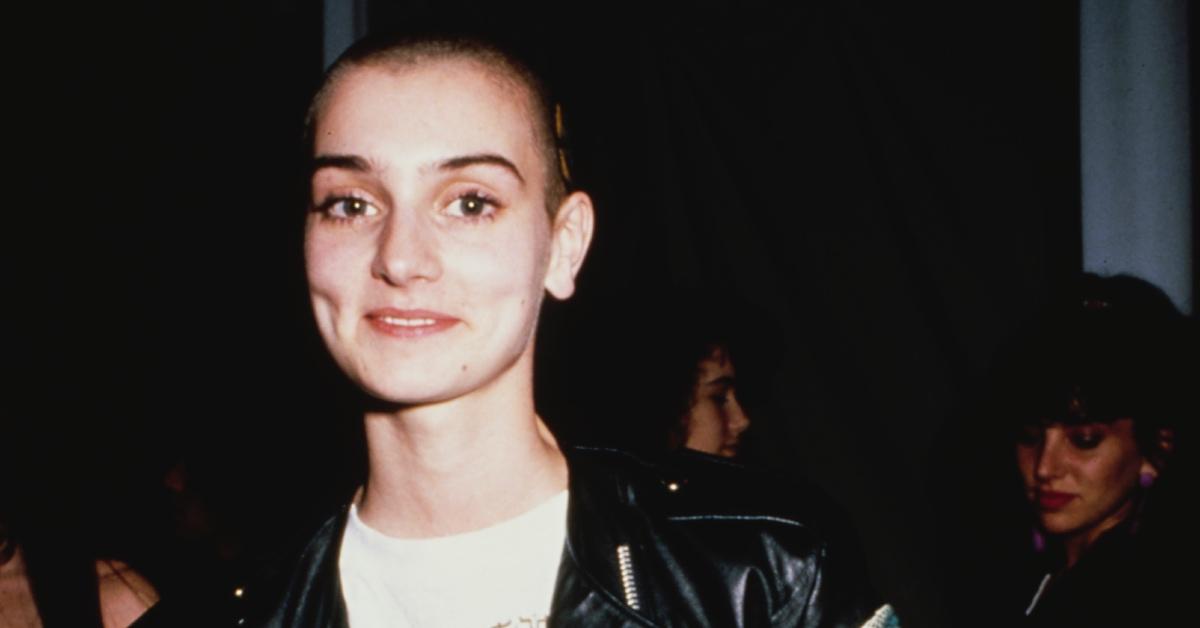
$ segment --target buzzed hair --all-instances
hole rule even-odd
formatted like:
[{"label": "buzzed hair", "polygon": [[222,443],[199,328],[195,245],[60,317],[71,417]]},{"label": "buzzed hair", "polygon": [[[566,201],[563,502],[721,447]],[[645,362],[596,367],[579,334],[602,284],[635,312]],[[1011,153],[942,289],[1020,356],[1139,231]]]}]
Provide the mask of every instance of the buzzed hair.
[{"label": "buzzed hair", "polygon": [[539,144],[545,169],[545,203],[548,213],[553,214],[572,187],[565,142],[565,128],[561,104],[553,96],[546,81],[519,55],[495,41],[474,35],[431,33],[366,37],[347,49],[327,71],[319,88],[310,102],[305,121],[306,139],[312,141],[317,119],[333,86],[352,69],[373,66],[396,68],[419,65],[427,62],[454,59],[473,61],[501,73],[496,77],[524,90],[526,108],[533,125],[534,139]]}]

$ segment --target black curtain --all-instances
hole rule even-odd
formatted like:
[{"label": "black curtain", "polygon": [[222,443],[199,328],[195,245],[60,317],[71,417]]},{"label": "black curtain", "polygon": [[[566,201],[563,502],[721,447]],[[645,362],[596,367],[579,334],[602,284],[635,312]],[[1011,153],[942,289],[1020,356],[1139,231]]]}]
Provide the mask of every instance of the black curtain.
[{"label": "black curtain", "polygon": [[[859,529],[877,586],[911,625],[949,625],[938,553],[946,503],[969,498],[961,487],[983,462],[970,416],[971,394],[997,344],[1079,267],[1077,17],[1074,3],[899,5],[895,3],[600,3],[567,11],[555,3],[496,8],[484,2],[376,2],[368,3],[371,29],[399,28],[415,14],[436,10],[484,18],[540,49],[563,91],[578,179],[597,199],[599,231],[572,301],[548,306],[539,349],[538,407],[566,440],[646,444],[658,428],[655,369],[664,362],[662,336],[699,309],[734,310],[741,330],[772,349],[768,412],[755,417],[756,461],[822,486],[848,510]],[[29,457],[56,461],[41,478],[87,478],[100,488],[80,492],[105,531],[168,580],[174,567],[153,550],[161,473],[183,458],[227,522],[253,546],[338,498],[355,476],[357,438],[351,397],[313,333],[303,282],[300,238],[304,197],[301,117],[320,74],[320,2],[286,0],[266,3],[150,3],[129,12],[41,16],[15,80],[35,122],[12,125],[37,130],[20,167],[27,184],[9,237],[30,250],[14,260],[18,322],[10,326],[23,408],[5,414],[31,429]]]},{"label": "black curtain", "polygon": [[[643,444],[661,424],[659,397],[672,344],[663,340],[697,310],[741,310],[739,331],[776,352],[769,414],[755,415],[756,461],[821,485],[849,510],[860,531],[876,584],[914,626],[952,623],[946,573],[964,553],[986,561],[1009,541],[1013,528],[1025,535],[1008,481],[1011,463],[975,424],[974,392],[995,347],[1059,285],[1080,270],[1076,14],[1073,6],[927,7],[833,3],[786,7],[768,3],[711,3],[703,9],[630,6],[550,19],[530,29],[529,39],[543,43],[563,85],[579,174],[598,199],[598,234],[575,298],[552,310],[541,340],[539,399],[544,414],[573,439]],[[398,27],[412,16],[393,3],[376,2],[370,17],[374,28]],[[524,15],[488,18],[518,29]],[[1009,575],[1002,566],[991,573],[1001,583]]]}]

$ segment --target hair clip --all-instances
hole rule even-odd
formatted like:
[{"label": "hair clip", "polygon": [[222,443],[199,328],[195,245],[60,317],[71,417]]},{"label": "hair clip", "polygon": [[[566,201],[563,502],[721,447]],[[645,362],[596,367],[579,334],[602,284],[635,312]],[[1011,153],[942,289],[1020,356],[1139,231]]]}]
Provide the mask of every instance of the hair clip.
[{"label": "hair clip", "polygon": [[560,103],[555,103],[554,108],[554,128],[559,168],[563,181],[569,184],[571,181],[571,175],[565,151],[562,146],[566,133],[563,109]]}]

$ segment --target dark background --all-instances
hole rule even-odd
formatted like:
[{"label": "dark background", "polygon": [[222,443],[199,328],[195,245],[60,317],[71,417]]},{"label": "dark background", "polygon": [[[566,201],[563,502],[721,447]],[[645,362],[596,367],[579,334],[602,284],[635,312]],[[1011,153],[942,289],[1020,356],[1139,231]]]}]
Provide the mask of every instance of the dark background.
[{"label": "dark background", "polygon": [[[961,501],[1004,509],[1003,482],[973,483],[994,448],[971,423],[975,391],[994,349],[1079,269],[1078,16],[1074,3],[818,3],[602,4],[590,9],[491,9],[495,23],[538,40],[563,87],[578,177],[598,202],[598,233],[574,300],[548,308],[539,351],[539,408],[566,440],[645,443],[660,338],[695,312],[734,312],[744,333],[771,350],[775,373],[767,383],[769,413],[754,417],[757,461],[821,486],[846,508],[859,530],[877,586],[911,626],[950,624],[945,555],[1002,545],[999,520],[960,521],[941,514]],[[327,360],[312,327],[302,275],[301,231],[305,200],[301,118],[321,71],[321,3],[276,0],[260,2],[183,2],[82,10],[21,20],[27,38],[9,71],[10,134],[9,279],[10,408],[4,411],[10,501],[169,583],[181,580],[161,549],[172,544],[162,473],[180,460],[220,526],[252,548],[292,531],[306,517],[343,497],[358,468],[353,395]],[[389,3],[369,2],[372,27],[398,25],[427,3]],[[463,15],[489,11],[484,3],[448,3]]]}]

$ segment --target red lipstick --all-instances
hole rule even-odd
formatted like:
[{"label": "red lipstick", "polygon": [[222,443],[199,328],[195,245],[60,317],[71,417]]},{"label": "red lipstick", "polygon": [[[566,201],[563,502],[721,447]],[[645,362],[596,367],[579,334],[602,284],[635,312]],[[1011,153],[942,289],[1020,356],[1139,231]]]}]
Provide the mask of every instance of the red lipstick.
[{"label": "red lipstick", "polygon": [[1075,494],[1053,491],[1038,491],[1036,496],[1038,505],[1042,511],[1056,511],[1061,509],[1066,506],[1069,502],[1075,498]]},{"label": "red lipstick", "polygon": [[449,329],[462,321],[455,317],[439,312],[417,309],[380,308],[369,311],[365,316],[366,320],[374,330],[391,337],[408,339],[429,336]]}]

